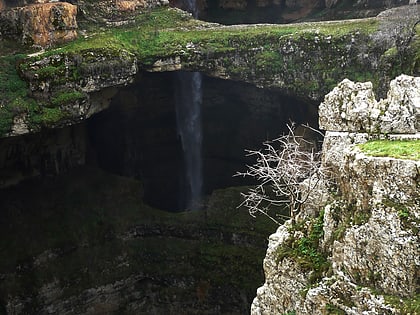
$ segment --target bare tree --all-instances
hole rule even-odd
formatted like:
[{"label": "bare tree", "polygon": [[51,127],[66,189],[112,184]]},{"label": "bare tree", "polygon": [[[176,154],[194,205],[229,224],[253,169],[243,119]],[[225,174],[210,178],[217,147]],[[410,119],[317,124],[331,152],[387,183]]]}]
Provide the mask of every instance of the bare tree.
[{"label": "bare tree", "polygon": [[[262,150],[247,150],[247,156],[251,156],[256,158],[256,163],[247,167],[247,171],[242,173],[238,173],[239,176],[248,176],[256,179],[259,183],[257,186],[250,188],[248,192],[242,194],[244,200],[240,206],[245,206],[248,210],[251,216],[255,217],[258,214],[263,214],[278,224],[281,224],[285,219],[294,218],[299,212],[304,204],[308,201],[311,194],[318,186],[321,180],[325,177],[320,158],[321,153],[312,145],[301,136],[296,136],[294,126],[288,126],[289,132],[286,134],[274,140],[265,142]],[[286,216],[278,213],[285,207],[289,207],[289,215]],[[305,179],[305,186],[301,185]]]}]

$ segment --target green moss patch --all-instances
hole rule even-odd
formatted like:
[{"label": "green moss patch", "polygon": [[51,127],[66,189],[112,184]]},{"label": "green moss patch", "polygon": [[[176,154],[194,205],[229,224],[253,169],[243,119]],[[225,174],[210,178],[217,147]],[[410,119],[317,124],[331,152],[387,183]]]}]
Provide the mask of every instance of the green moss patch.
[{"label": "green moss patch", "polygon": [[380,157],[388,157],[402,159],[420,160],[420,140],[392,140],[394,141],[386,140],[375,140],[373,141],[368,141],[367,143],[358,145],[359,148],[366,154],[371,156]]},{"label": "green moss patch", "polygon": [[11,131],[12,123],[15,116],[24,112],[33,107],[35,103],[34,100],[28,97],[28,84],[19,77],[16,68],[16,64],[25,56],[21,55],[13,55],[11,56],[0,57],[0,132],[0,136],[3,136]]},{"label": "green moss patch", "polygon": [[384,294],[385,302],[400,311],[400,314],[411,314],[415,315],[420,313],[420,294],[417,294],[412,297],[408,298],[403,298],[395,296],[385,295]]},{"label": "green moss patch", "polygon": [[323,218],[324,214],[322,211],[318,218],[314,219],[310,222],[309,227],[300,224],[296,224],[291,227],[291,232],[293,233],[297,231],[304,233],[304,236],[296,239],[291,238],[277,250],[277,262],[281,264],[281,260],[288,257],[298,263],[302,270],[311,272],[309,280],[310,284],[315,283],[320,280],[330,267],[330,263],[328,262],[326,254],[319,249],[320,241],[323,236]]}]

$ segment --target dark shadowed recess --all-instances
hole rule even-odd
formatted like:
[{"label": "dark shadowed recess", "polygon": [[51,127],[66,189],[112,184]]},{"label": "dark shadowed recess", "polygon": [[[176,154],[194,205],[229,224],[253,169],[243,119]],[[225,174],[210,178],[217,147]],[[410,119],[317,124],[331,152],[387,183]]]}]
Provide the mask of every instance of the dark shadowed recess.
[{"label": "dark shadowed recess", "polygon": [[[178,77],[173,73],[145,73],[138,76],[132,85],[121,88],[113,100],[109,109],[93,117],[88,123],[89,140],[92,148],[88,163],[93,163],[110,172],[121,175],[140,179],[144,186],[145,201],[155,207],[171,211],[179,211],[184,209],[185,205],[181,192],[185,189],[184,164],[180,139],[177,133],[174,95],[175,81]],[[203,128],[203,161],[204,193],[208,194],[215,189],[231,186],[249,184],[241,178],[232,176],[237,172],[245,170],[245,164],[251,162],[245,156],[245,149],[259,149],[263,141],[272,139],[285,132],[287,123],[293,121],[297,123],[308,123],[313,126],[317,127],[317,105],[307,103],[292,97],[283,95],[280,91],[263,89],[244,83],[205,77],[203,83],[202,120]]]}]

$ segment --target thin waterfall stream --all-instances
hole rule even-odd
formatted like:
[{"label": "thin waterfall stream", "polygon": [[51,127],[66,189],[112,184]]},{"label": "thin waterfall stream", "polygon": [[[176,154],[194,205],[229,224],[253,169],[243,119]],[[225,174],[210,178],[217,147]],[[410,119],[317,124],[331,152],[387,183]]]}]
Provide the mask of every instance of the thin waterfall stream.
[{"label": "thin waterfall stream", "polygon": [[[178,82],[176,90],[176,104],[177,130],[181,140],[184,158],[185,176],[186,183],[180,187],[185,187],[185,190],[180,191],[181,195],[179,200],[184,200],[183,205],[190,209],[199,209],[201,203],[203,182],[202,167],[202,131],[201,116],[202,94],[202,75],[198,72],[180,72],[177,77]],[[184,0],[185,9],[192,14],[194,18],[198,18],[198,7],[195,0]]]},{"label": "thin waterfall stream", "polygon": [[202,133],[201,114],[202,92],[201,88],[202,82],[202,75],[198,72],[181,72],[177,74],[176,103],[177,130],[181,140],[184,158],[185,170],[185,176],[186,182],[184,186],[186,191],[181,191],[182,196],[179,200],[185,200],[184,205],[189,209],[198,209],[201,202],[203,181],[202,170]]}]

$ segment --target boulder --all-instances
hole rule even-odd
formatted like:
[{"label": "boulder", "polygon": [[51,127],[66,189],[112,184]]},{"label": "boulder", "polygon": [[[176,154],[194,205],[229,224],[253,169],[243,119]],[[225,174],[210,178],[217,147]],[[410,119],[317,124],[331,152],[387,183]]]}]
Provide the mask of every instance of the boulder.
[{"label": "boulder", "polygon": [[320,122],[320,128],[329,131],[337,131],[379,133],[387,134],[392,133],[412,134],[419,131],[420,101],[420,77],[413,77],[405,75],[401,75],[390,83],[390,88],[386,99],[376,101],[371,82],[360,83],[356,83],[346,79],[341,82],[329,93],[325,97],[319,108]]},{"label": "boulder", "polygon": [[14,38],[26,45],[32,45],[44,47],[73,40],[77,37],[77,20],[76,22],[77,7],[69,3],[61,2],[53,3],[35,4],[23,7],[13,8],[5,10],[0,13],[0,37]]}]

